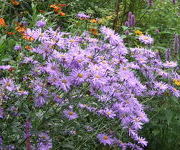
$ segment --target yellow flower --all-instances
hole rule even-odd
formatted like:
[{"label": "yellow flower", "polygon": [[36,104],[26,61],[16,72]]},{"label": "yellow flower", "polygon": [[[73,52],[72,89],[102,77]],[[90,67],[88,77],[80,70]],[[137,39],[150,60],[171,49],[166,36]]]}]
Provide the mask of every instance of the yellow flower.
[{"label": "yellow flower", "polygon": [[173,81],[175,85],[180,86],[180,79],[174,79]]},{"label": "yellow flower", "polygon": [[137,35],[143,35],[143,34],[140,30],[136,30],[133,32]]}]

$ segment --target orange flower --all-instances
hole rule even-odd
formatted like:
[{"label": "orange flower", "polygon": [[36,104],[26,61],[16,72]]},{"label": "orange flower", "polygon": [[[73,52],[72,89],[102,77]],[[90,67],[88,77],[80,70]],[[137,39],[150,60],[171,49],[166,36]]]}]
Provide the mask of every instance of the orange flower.
[{"label": "orange flower", "polygon": [[4,19],[2,18],[0,18],[0,27],[4,27],[7,26]]},{"label": "orange flower", "polygon": [[32,50],[32,46],[31,48],[28,44],[26,47],[25,45],[25,49],[30,50]]},{"label": "orange flower", "polygon": [[98,30],[94,28],[90,28],[89,31],[90,32],[94,35],[98,35]]},{"label": "orange flower", "polygon": [[22,33],[22,38],[28,41],[33,41],[35,39],[33,37],[23,34]]},{"label": "orange flower", "polygon": [[21,3],[20,2],[15,0],[11,0],[11,3],[16,6],[17,6]]},{"label": "orange flower", "polygon": [[93,23],[98,23],[98,20],[96,19],[91,19],[90,22]]},{"label": "orange flower", "polygon": [[16,31],[20,33],[24,33],[26,30],[26,28],[24,26],[20,25],[18,25],[15,29]]},{"label": "orange flower", "polygon": [[62,9],[57,5],[53,4],[54,5],[49,5],[51,6],[49,7],[54,9],[54,12],[57,12]]},{"label": "orange flower", "polygon": [[66,14],[62,12],[57,13],[62,16],[65,16]]}]

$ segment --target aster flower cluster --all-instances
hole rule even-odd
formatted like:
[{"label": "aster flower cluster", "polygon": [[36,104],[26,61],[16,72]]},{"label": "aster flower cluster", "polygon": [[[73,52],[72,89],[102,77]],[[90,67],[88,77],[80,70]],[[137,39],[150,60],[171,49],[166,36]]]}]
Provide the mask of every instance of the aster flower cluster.
[{"label": "aster flower cluster", "polygon": [[[1,93],[18,93],[24,96],[31,92],[34,103],[34,105],[38,110],[52,101],[57,102],[59,107],[64,108],[61,113],[61,114],[70,121],[82,117],[78,113],[78,109],[83,109],[98,116],[102,116],[113,121],[113,119],[118,120],[125,131],[127,131],[136,144],[128,143],[122,143],[117,139],[107,135],[104,133],[100,133],[96,136],[103,145],[111,145],[115,144],[121,147],[129,147],[135,149],[143,149],[143,147],[147,145],[147,141],[139,135],[139,132],[145,123],[150,122],[144,110],[144,105],[141,104],[138,98],[164,94],[168,92],[177,97],[180,97],[180,91],[167,82],[165,83],[163,79],[171,81],[180,76],[172,69],[177,66],[177,62],[163,62],[157,57],[156,53],[150,50],[139,48],[135,48],[127,49],[124,44],[120,36],[112,30],[106,27],[100,27],[101,36],[99,39],[92,37],[86,32],[79,36],[73,36],[69,33],[62,32],[58,30],[49,29],[44,31],[42,28],[36,29],[27,29],[26,34],[34,39],[34,44],[41,43],[30,51],[31,57],[25,57],[22,63],[31,65],[32,67],[27,77],[22,82],[22,84],[28,85],[29,92],[19,92],[20,86],[16,85],[14,80],[10,78],[5,78],[0,81],[0,89]],[[38,149],[52,149],[52,143],[51,138],[45,133],[39,134],[39,140]],[[89,102],[83,100],[88,91],[88,97],[94,101]],[[141,81],[141,76],[136,72],[140,72],[146,79],[146,81]],[[131,57],[132,61],[128,60],[127,57]],[[96,106],[91,105],[96,102]],[[3,98],[6,95],[1,94]]]}]

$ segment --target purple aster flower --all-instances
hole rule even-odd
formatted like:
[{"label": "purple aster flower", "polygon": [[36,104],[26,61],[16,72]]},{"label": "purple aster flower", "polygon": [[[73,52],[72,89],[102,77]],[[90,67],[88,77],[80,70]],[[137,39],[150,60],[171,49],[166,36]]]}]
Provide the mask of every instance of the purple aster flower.
[{"label": "purple aster flower", "polygon": [[4,109],[0,107],[0,119],[4,118]]},{"label": "purple aster flower", "polygon": [[24,26],[28,26],[29,23],[26,21],[21,21],[21,24]]},{"label": "purple aster flower", "polygon": [[162,82],[155,82],[154,84],[155,88],[162,91],[163,92],[168,89],[168,85],[166,83]]},{"label": "purple aster flower", "polygon": [[45,68],[44,66],[45,71],[51,75],[57,75],[59,72],[58,64],[57,64],[54,62],[48,62],[46,66]]},{"label": "purple aster flower", "polygon": [[103,114],[108,117],[111,118],[115,118],[116,115],[113,110],[107,108],[103,110]]},{"label": "purple aster flower", "polygon": [[58,83],[61,89],[62,89],[67,92],[70,88],[71,84],[71,78],[70,77],[62,76],[60,79],[59,83]]},{"label": "purple aster flower", "polygon": [[25,35],[32,37],[35,41],[36,40],[42,35],[42,29],[41,28],[33,30],[32,30],[28,28],[26,31]]},{"label": "purple aster flower", "polygon": [[142,129],[142,127],[143,123],[141,122],[140,118],[139,118],[135,116],[131,118],[134,120],[132,120],[133,126],[132,124],[132,128],[136,130],[141,129]]},{"label": "purple aster flower", "polygon": [[89,19],[90,17],[90,16],[83,13],[78,13],[76,16],[81,19]]},{"label": "purple aster flower", "polygon": [[166,68],[172,68],[177,67],[177,62],[170,61],[167,61],[162,65]]},{"label": "purple aster flower", "polygon": [[63,99],[62,96],[58,95],[55,94],[54,97],[54,101],[59,104],[62,104],[63,103]]},{"label": "purple aster flower", "polygon": [[16,45],[15,47],[14,45],[14,50],[22,50],[22,49],[21,45]]},{"label": "purple aster flower", "polygon": [[30,92],[26,91],[18,89],[17,92],[18,95],[28,95],[29,93]]},{"label": "purple aster flower", "polygon": [[115,31],[111,29],[104,26],[103,25],[100,29],[101,33],[107,36],[107,38],[108,38],[115,34]]},{"label": "purple aster flower", "polygon": [[38,140],[37,150],[48,150],[52,149],[52,140],[48,134],[44,132],[41,133],[37,136],[39,137]]},{"label": "purple aster flower", "polygon": [[73,70],[75,71],[71,72],[71,76],[72,78],[71,82],[77,85],[81,84],[81,83],[85,82],[85,81],[87,77],[87,73],[85,71],[77,70]]},{"label": "purple aster flower", "polygon": [[139,41],[147,45],[150,45],[154,43],[154,39],[149,35],[140,35],[139,37]]},{"label": "purple aster flower", "polygon": [[45,104],[47,103],[48,97],[46,94],[42,93],[38,95],[37,95],[34,100],[35,102],[35,106],[37,107],[41,107]]},{"label": "purple aster flower", "polygon": [[27,63],[36,64],[40,63],[36,60],[35,61],[33,56],[29,57],[24,57],[24,60],[21,62],[26,64]]},{"label": "purple aster flower", "polygon": [[0,85],[1,83],[2,87],[9,91],[13,91],[17,89],[15,85],[13,80],[8,78],[3,78],[5,79],[0,80]]},{"label": "purple aster flower", "polygon": [[113,138],[110,138],[112,137],[105,134],[101,133],[103,134],[98,134],[97,137],[101,144],[102,143],[104,145],[108,144],[106,145],[112,145],[114,141]]},{"label": "purple aster flower", "polygon": [[90,126],[85,126],[86,131],[89,132],[93,131],[94,129]]},{"label": "purple aster flower", "polygon": [[[4,144],[3,143],[3,139],[1,135],[0,137],[0,145]],[[0,146],[0,148],[1,148],[1,147]]]},{"label": "purple aster flower", "polygon": [[5,66],[0,66],[0,70],[8,70],[13,67],[9,65],[3,65]]},{"label": "purple aster flower", "polygon": [[14,106],[10,106],[12,107],[8,108],[8,112],[9,110],[10,112],[13,116],[18,116],[18,108]]},{"label": "purple aster flower", "polygon": [[64,110],[63,112],[66,118],[69,118],[67,119],[72,120],[78,118],[78,117],[77,113],[74,112],[70,110]]},{"label": "purple aster flower", "polygon": [[44,27],[46,25],[46,21],[44,20],[40,20],[36,22],[36,26],[39,27]]},{"label": "purple aster flower", "polygon": [[141,144],[144,148],[145,145],[146,147],[148,143],[145,139],[145,138],[140,137],[136,137],[136,139],[140,145]]}]

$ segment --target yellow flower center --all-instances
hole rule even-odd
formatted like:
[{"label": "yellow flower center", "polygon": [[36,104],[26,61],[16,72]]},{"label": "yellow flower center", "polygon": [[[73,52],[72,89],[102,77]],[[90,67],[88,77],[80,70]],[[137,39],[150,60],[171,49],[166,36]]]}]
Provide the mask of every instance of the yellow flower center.
[{"label": "yellow flower center", "polygon": [[102,77],[98,75],[94,76],[97,78],[101,78]]},{"label": "yellow flower center", "polygon": [[109,137],[108,136],[104,136],[103,138],[104,140],[108,140]]},{"label": "yellow flower center", "polygon": [[112,112],[107,112],[108,115],[112,114],[110,113]]},{"label": "yellow flower center", "polygon": [[73,115],[75,113],[71,112],[68,112],[69,115]]},{"label": "yellow flower center", "polygon": [[71,43],[75,42],[75,40],[71,40],[68,42],[73,42]]},{"label": "yellow flower center", "polygon": [[66,84],[67,82],[67,80],[61,80],[63,81],[61,82]]},{"label": "yellow flower center", "polygon": [[59,95],[56,97],[61,98],[63,98]]},{"label": "yellow flower center", "polygon": [[11,85],[10,82],[8,82],[4,85],[9,86]]},{"label": "yellow flower center", "polygon": [[87,58],[92,59],[94,58],[91,56],[87,56]]},{"label": "yellow flower center", "polygon": [[123,70],[127,70],[127,68],[125,67],[123,67]]},{"label": "yellow flower center", "polygon": [[150,38],[145,36],[144,35],[144,39],[147,40]]},{"label": "yellow flower center", "polygon": [[83,77],[83,74],[79,73],[78,72],[78,77],[81,78]]}]

